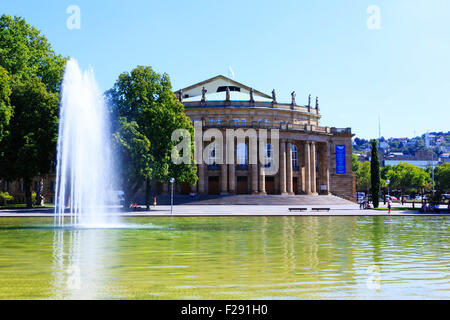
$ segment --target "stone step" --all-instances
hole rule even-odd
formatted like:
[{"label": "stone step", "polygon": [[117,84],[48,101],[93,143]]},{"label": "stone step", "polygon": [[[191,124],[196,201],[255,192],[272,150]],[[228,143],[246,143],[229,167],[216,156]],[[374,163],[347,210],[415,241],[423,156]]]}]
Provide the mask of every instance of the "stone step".
[{"label": "stone step", "polygon": [[[223,196],[203,195],[199,195],[192,197],[185,195],[176,195],[174,198],[174,205],[349,205],[354,203],[344,199],[331,195],[321,195],[317,196],[307,195],[295,195],[291,196],[273,195],[227,195]],[[170,196],[166,195],[159,195],[157,198],[157,205],[166,205],[170,204]]]}]

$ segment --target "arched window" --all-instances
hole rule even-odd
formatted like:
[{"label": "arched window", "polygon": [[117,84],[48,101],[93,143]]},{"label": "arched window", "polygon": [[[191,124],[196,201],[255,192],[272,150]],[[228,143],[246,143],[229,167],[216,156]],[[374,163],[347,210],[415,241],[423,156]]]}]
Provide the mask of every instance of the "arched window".
[{"label": "arched window", "polygon": [[247,169],[248,167],[248,148],[246,144],[244,143],[239,143],[237,146],[236,152],[237,164],[239,169]]},{"label": "arched window", "polygon": [[212,165],[216,164],[217,159],[216,154],[216,144],[214,143],[209,146],[209,159],[208,164]]},{"label": "arched window", "polygon": [[211,170],[215,170],[219,168],[219,167],[217,164],[217,148],[215,143],[213,143],[208,146],[208,169]]},{"label": "arched window", "polygon": [[273,154],[272,145],[270,144],[266,144],[265,149],[265,157],[264,161],[265,165],[266,168],[270,168],[272,166],[273,160]]},{"label": "arched window", "polygon": [[298,159],[298,150],[295,144],[293,144],[291,145],[292,153],[292,166],[294,171],[298,171],[299,170]]}]

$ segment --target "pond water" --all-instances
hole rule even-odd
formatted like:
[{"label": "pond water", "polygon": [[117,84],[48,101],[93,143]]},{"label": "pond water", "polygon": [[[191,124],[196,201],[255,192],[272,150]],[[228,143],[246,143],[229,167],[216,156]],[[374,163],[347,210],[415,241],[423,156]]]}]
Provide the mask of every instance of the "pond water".
[{"label": "pond water", "polygon": [[0,299],[450,299],[450,217],[172,217],[122,218],[122,225],[106,229],[84,228],[53,228],[53,219],[41,218],[0,218]]}]

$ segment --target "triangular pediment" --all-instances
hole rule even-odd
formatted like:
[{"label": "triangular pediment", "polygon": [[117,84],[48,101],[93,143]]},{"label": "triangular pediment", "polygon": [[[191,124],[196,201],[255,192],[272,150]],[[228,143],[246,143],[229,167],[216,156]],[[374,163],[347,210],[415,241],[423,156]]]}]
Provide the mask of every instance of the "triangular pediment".
[{"label": "triangular pediment", "polygon": [[[184,98],[193,97],[202,95],[202,93],[204,87],[208,94],[214,93],[218,92],[219,88],[228,87],[238,87],[240,92],[249,94],[251,87],[245,85],[222,75],[219,75],[214,77],[200,82],[182,89],[183,95]],[[254,95],[270,99],[272,97],[257,90],[253,89]]]}]

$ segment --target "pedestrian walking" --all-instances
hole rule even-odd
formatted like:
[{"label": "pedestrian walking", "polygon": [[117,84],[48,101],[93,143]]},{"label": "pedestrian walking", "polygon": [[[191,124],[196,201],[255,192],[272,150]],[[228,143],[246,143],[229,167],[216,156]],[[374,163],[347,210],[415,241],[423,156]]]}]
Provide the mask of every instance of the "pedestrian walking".
[{"label": "pedestrian walking", "polygon": [[391,214],[391,203],[392,202],[388,201],[388,213]]}]

